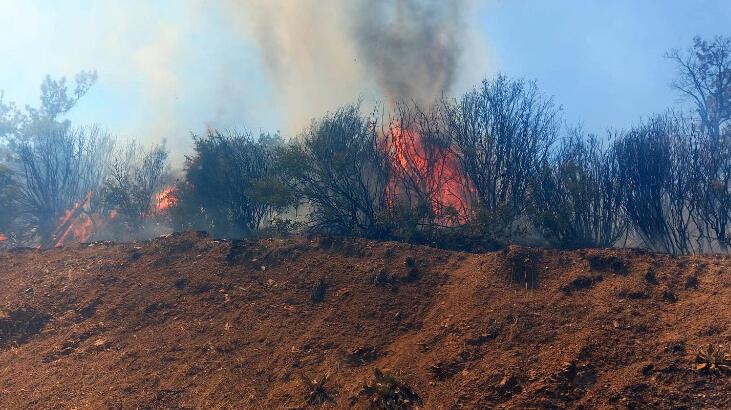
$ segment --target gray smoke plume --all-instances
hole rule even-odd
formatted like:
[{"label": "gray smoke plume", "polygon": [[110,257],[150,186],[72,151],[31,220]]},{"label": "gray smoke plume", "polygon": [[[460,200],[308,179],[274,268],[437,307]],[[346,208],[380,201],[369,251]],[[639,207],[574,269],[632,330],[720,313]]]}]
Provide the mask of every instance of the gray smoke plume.
[{"label": "gray smoke plume", "polygon": [[355,14],[355,26],[352,34],[358,51],[366,65],[367,74],[374,76],[383,90],[389,98],[401,98],[412,99],[423,104],[429,104],[439,97],[441,93],[449,91],[454,81],[462,48],[462,42],[465,31],[465,25],[462,19],[462,4],[456,0],[424,1],[412,0],[361,1]]},{"label": "gray smoke plume", "polygon": [[457,75],[466,27],[463,19],[469,2],[457,0],[303,0],[296,1],[278,0],[250,0],[242,2],[231,0],[227,3],[231,16],[238,18],[237,24],[256,38],[260,51],[288,117],[290,131],[295,131],[313,117],[363,96],[372,96],[377,99],[411,99],[427,105],[450,90]]}]

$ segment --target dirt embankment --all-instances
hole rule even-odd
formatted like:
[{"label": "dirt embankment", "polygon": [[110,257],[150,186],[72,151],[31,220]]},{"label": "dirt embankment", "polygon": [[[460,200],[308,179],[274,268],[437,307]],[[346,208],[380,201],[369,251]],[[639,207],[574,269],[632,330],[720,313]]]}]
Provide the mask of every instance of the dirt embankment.
[{"label": "dirt embankment", "polygon": [[[139,243],[82,245],[50,251],[19,250],[0,252],[0,408],[298,408],[302,407],[367,408],[378,399],[400,400],[421,408],[731,408],[731,378],[691,370],[698,349],[709,344],[731,345],[731,260],[726,257],[674,257],[630,250],[591,250],[567,252],[514,247],[494,253],[467,254],[387,242],[323,238],[300,238],[254,242],[217,241],[192,232]],[[401,383],[398,393],[389,384]]]}]

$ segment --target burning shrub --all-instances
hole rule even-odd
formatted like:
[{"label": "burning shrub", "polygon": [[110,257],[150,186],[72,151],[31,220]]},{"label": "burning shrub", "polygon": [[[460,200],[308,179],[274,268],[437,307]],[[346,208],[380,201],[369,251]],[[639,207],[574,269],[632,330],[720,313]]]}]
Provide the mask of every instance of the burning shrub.
[{"label": "burning shrub", "polygon": [[[13,103],[6,104],[0,101],[0,140],[8,145],[0,147],[0,151],[8,150],[7,160],[15,174],[16,188],[12,190],[18,212],[11,218],[16,231],[2,235],[11,237],[17,243],[35,243],[45,247],[57,244],[60,236],[77,235],[87,238],[87,230],[80,226],[93,222],[91,216],[97,204],[91,200],[103,180],[108,158],[113,146],[110,136],[95,127],[81,128],[72,128],[69,120],[63,118],[87,92],[97,79],[96,72],[82,71],[74,77],[75,86],[70,90],[65,78],[55,80],[47,75],[41,86],[40,107],[28,107],[23,111],[17,109]],[[75,217],[85,219],[83,224],[75,220],[69,223],[69,213],[72,208]]]},{"label": "burning shrub", "polygon": [[[163,146],[154,146],[149,151],[134,142],[116,152],[109,171],[109,176],[105,179],[102,191],[102,201],[108,210],[114,210],[119,217],[115,221],[116,225],[122,227],[126,236],[140,232],[148,219],[154,212],[159,201],[155,199],[155,194],[162,189],[163,178],[165,172],[168,154]],[[163,199],[169,201],[168,197]]]},{"label": "burning shrub", "polygon": [[289,193],[276,175],[272,173],[274,147],[280,143],[279,136],[262,135],[257,141],[248,133],[230,133],[225,135],[217,131],[211,131],[206,137],[195,137],[194,155],[188,158],[185,171],[185,179],[178,187],[178,202],[173,211],[173,218],[178,228],[208,230],[218,236],[249,236],[258,230],[267,214],[284,207],[291,202]]},{"label": "burning shrub", "polygon": [[384,235],[378,216],[387,208],[385,192],[389,174],[386,156],[379,146],[374,123],[361,118],[358,105],[348,105],[312,123],[302,136],[301,141],[294,142],[278,151],[278,165],[288,185],[299,199],[307,201],[312,208],[310,217],[313,229],[342,234],[357,234],[374,237]]},{"label": "burning shrub", "polygon": [[385,133],[385,144],[391,170],[391,176],[388,187],[388,201],[391,208],[416,219],[413,227],[425,232],[426,236],[432,236],[431,230],[439,226],[452,226],[466,223],[473,205],[469,202],[468,193],[471,187],[461,168],[441,111],[437,110],[426,112],[416,105],[401,103],[396,106],[396,113]]}]

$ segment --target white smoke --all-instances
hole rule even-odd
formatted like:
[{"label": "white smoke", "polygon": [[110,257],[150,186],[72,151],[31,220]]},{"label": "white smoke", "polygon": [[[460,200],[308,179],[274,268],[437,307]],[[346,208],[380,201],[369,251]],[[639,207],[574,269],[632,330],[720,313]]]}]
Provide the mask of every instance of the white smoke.
[{"label": "white smoke", "polygon": [[[456,81],[463,77],[462,52],[471,44],[469,24],[464,20],[473,6],[471,2],[455,0],[225,0],[214,2],[202,0],[181,0],[170,3],[137,0],[93,2],[85,6],[0,0],[0,35],[9,41],[0,43],[0,52],[8,63],[0,72],[10,79],[19,66],[29,79],[22,89],[9,90],[5,97],[21,104],[37,105],[37,86],[45,74],[73,76],[78,70],[97,69],[100,81],[70,114],[75,123],[99,123],[117,135],[154,143],[167,138],[172,160],[180,160],[191,144],[189,132],[204,132],[207,126],[275,130],[280,127],[288,136],[297,132],[314,117],[362,97],[369,101],[402,97],[428,103],[454,87]],[[18,93],[32,96],[24,101]],[[0,83],[0,90],[12,86]]]},{"label": "white smoke", "polygon": [[471,3],[457,0],[357,0],[351,1],[329,0],[257,0],[241,1],[229,0],[226,4],[237,24],[256,39],[281,102],[287,114],[290,132],[305,124],[310,118],[362,97],[381,99],[412,99],[423,104],[429,104],[451,89],[459,72],[462,52],[469,33],[464,16]]}]

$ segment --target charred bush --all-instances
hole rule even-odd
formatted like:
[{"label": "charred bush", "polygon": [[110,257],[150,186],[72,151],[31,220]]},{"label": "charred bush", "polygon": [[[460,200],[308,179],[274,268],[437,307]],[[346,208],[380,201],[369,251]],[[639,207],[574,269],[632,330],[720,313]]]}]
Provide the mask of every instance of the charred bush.
[{"label": "charred bush", "polygon": [[546,167],[535,182],[530,210],[533,221],[546,240],[553,245],[561,248],[606,247],[612,246],[627,232],[627,225],[622,208],[622,191],[619,179],[618,166],[614,152],[604,147],[592,134],[585,139],[576,131],[564,139],[551,165]]},{"label": "charred bush", "polygon": [[421,271],[418,266],[416,260],[412,257],[407,257],[405,260],[405,265],[407,273],[406,280],[409,281],[415,281],[421,278]]},{"label": "charred bush", "polygon": [[188,278],[182,277],[178,279],[177,279],[174,284],[175,287],[180,290],[185,289],[190,282],[190,281]]},{"label": "charred bush", "polygon": [[363,118],[357,105],[348,105],[315,121],[301,136],[300,141],[292,142],[278,151],[277,164],[287,185],[299,199],[307,202],[311,208],[310,225],[313,230],[338,234],[353,234],[379,238],[385,234],[378,220],[378,214],[387,208],[385,193],[388,176],[387,158],[379,147],[374,122]]},{"label": "charred bush", "polygon": [[647,290],[633,290],[623,289],[617,294],[621,298],[626,298],[632,300],[640,300],[649,299],[650,295]]},{"label": "charred bush", "polygon": [[700,246],[692,240],[693,230],[698,227],[693,218],[696,214],[696,204],[692,199],[699,183],[698,154],[697,136],[692,125],[685,118],[671,114],[653,118],[648,122],[631,130],[620,138],[614,146],[619,168],[619,180],[625,190],[623,206],[634,233],[640,237],[645,246],[651,249],[675,254],[692,253],[700,250]]},{"label": "charred bush", "polygon": [[10,168],[0,163],[0,246],[4,242],[9,240],[8,236],[14,231],[16,221],[20,212],[18,201],[19,186],[14,174]]},{"label": "charred bush", "polygon": [[392,283],[392,279],[388,273],[388,272],[385,268],[378,271],[373,277],[372,282],[375,286],[380,287],[386,287]]},{"label": "charred bush", "polygon": [[308,405],[321,405],[328,401],[333,400],[333,394],[327,389],[326,384],[330,380],[330,375],[329,373],[322,377],[314,379],[307,377],[303,371],[301,378],[306,388],[307,392],[305,399],[305,403]]},{"label": "charred bush", "polygon": [[569,294],[575,291],[579,290],[583,290],[591,288],[596,284],[603,280],[603,276],[600,275],[593,277],[581,275],[562,287],[561,289],[564,293]]},{"label": "charred bush", "polygon": [[663,291],[663,295],[662,295],[664,300],[671,303],[674,303],[678,301],[678,297],[677,296],[672,290],[668,289],[667,289]]},{"label": "charred bush", "polygon": [[731,118],[731,87],[727,86],[731,83],[731,37],[717,36],[708,40],[698,37],[693,38],[693,46],[686,51],[672,50],[665,55],[677,66],[678,74],[672,85],[682,97],[689,101],[695,110],[695,119],[702,133],[700,159],[701,178],[696,188],[700,236],[709,241],[708,246],[716,245],[724,252],[731,243]]},{"label": "charred bush", "polygon": [[475,197],[473,201],[490,214],[502,210],[503,216],[509,216],[504,226],[515,228],[514,221],[524,215],[529,203],[531,183],[547,163],[549,151],[556,138],[559,126],[559,111],[550,99],[541,96],[535,83],[509,79],[501,75],[491,81],[484,80],[480,87],[469,92],[456,102],[445,104],[447,126],[456,146],[462,171],[471,183]]},{"label": "charred bush", "polygon": [[351,350],[346,353],[345,359],[348,364],[352,366],[359,366],[376,360],[380,357],[379,351],[376,347],[370,346],[362,346]]},{"label": "charred bush", "polygon": [[246,253],[248,250],[247,246],[249,242],[242,240],[232,240],[230,246],[229,251],[226,256],[225,260],[228,265],[232,265],[236,264],[239,260],[239,256]]},{"label": "charred bush", "polygon": [[596,255],[588,256],[589,267],[595,271],[610,271],[616,274],[626,275],[630,272],[626,262],[616,256]]}]

